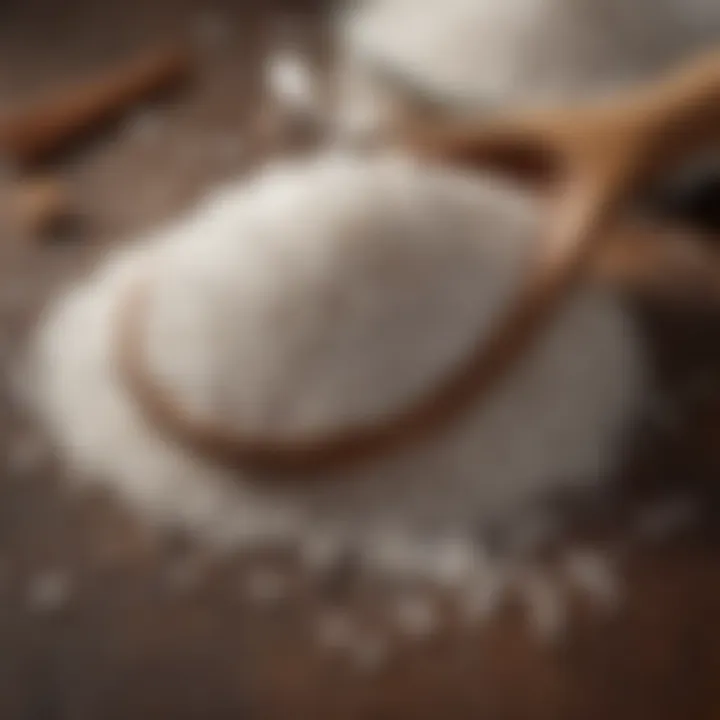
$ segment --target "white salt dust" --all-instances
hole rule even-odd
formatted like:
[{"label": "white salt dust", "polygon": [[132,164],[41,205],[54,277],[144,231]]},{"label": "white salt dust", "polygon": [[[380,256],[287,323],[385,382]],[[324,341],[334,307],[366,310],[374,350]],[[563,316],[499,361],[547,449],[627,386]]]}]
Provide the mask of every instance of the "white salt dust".
[{"label": "white salt dust", "polygon": [[73,589],[71,579],[67,572],[60,570],[48,570],[37,575],[31,579],[27,593],[27,605],[31,611],[40,614],[45,614],[57,612],[66,606],[71,600]]},{"label": "white salt dust", "polygon": [[374,674],[384,669],[391,657],[391,648],[386,638],[379,635],[368,633],[364,633],[355,637],[354,641],[350,647],[350,657],[356,669],[363,674]]},{"label": "white salt dust", "polygon": [[333,608],[324,610],[318,621],[316,631],[316,640],[320,648],[330,651],[345,651],[352,646],[354,639],[358,633],[358,629],[348,611]]},{"label": "white salt dust", "polygon": [[510,569],[497,563],[485,565],[482,573],[477,574],[467,585],[460,595],[458,610],[461,620],[470,626],[480,626],[491,618],[497,610],[504,605],[510,585],[509,580],[511,573]]},{"label": "white salt dust", "polygon": [[565,616],[566,603],[561,594],[561,585],[547,574],[535,568],[529,568],[518,574],[516,579],[519,596],[524,603],[524,607],[530,628],[543,642],[553,643],[558,641],[566,627]]},{"label": "white salt dust", "polygon": [[273,97],[282,109],[291,114],[298,114],[312,117],[319,113],[320,103],[318,95],[318,79],[307,61],[296,52],[288,50],[276,50],[266,61],[266,80],[268,88]]},{"label": "white salt dust", "polygon": [[[430,0],[381,0],[377,2],[352,4],[337,28],[342,45],[340,84],[344,89],[340,119],[349,129],[373,115],[376,126],[389,121],[401,102],[440,102],[452,107],[489,111],[557,103],[597,96],[653,78],[704,50],[712,49],[720,39],[720,3],[700,1],[691,11],[684,0],[449,0],[440,4]],[[388,102],[388,84],[394,92],[395,104]]]},{"label": "white salt dust", "polygon": [[617,574],[613,568],[608,557],[596,551],[578,548],[569,551],[564,560],[564,570],[567,578],[576,588],[582,591],[599,606],[606,610],[615,610],[620,602],[620,590],[618,583]]},{"label": "white salt dust", "polygon": [[[303,477],[281,486],[250,470],[222,471],[150,428],[118,377],[114,354],[115,315],[134,280],[147,277],[154,291],[148,318],[148,364],[182,406],[240,432],[293,434],[347,427],[366,417],[384,416],[436,385],[489,329],[525,271],[539,224],[534,203],[518,190],[478,176],[425,167],[399,158],[354,158],[335,155],[278,166],[210,195],[195,211],[107,259],[93,274],[49,307],[40,328],[32,362],[37,409],[76,482],[108,486],[127,505],[155,525],[184,526],[219,549],[296,548],[309,569],[333,565],[335,548],[352,548],[364,573],[422,580],[460,591],[488,565],[478,533],[486,524],[506,521],[560,487],[593,488],[614,472],[624,435],[642,407],[646,384],[642,343],[618,300],[598,287],[582,287],[510,376],[485,402],[421,445],[356,467]],[[254,577],[247,588],[250,596],[271,603],[279,591],[276,580]]]},{"label": "white salt dust", "polygon": [[405,636],[415,640],[424,640],[434,635],[439,629],[439,619],[438,614],[431,600],[427,597],[416,594],[407,594],[398,599],[395,609],[395,625]]}]

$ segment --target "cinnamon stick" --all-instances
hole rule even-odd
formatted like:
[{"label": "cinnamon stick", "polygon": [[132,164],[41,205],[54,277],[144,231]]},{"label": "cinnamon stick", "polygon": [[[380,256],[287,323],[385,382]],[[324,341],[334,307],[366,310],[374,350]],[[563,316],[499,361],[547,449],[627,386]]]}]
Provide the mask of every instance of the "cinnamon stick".
[{"label": "cinnamon stick", "polygon": [[190,71],[192,56],[189,47],[178,44],[147,52],[135,59],[77,85],[61,89],[53,94],[0,120],[0,154],[13,165],[22,167],[42,161],[97,128],[100,124],[114,119],[128,107],[140,101],[147,96],[182,80]]}]

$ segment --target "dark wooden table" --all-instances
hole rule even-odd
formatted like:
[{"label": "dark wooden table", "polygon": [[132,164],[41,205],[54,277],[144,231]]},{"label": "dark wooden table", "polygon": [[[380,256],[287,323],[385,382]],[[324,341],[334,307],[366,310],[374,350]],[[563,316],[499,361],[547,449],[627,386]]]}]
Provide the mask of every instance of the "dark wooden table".
[{"label": "dark wooden table", "polygon": [[[705,526],[668,542],[632,552],[624,568],[625,601],[612,619],[600,620],[577,608],[568,637],[555,648],[540,647],[511,612],[477,631],[450,627],[425,644],[401,647],[378,673],[360,672],[319,650],[312,636],[313,619],[324,599],[301,587],[277,607],[256,607],[240,589],[243,564],[237,559],[206,558],[185,539],[160,537],[133,521],[101,493],[69,493],[51,456],[45,456],[12,393],[12,370],[28,328],[44,300],[62,283],[81,273],[106,247],[186,206],[204,187],[248,169],[266,149],[258,145],[261,58],[282,26],[290,21],[300,41],[317,50],[320,24],[311,3],[268,1],[214,3],[165,0],[6,0],[0,7],[0,107],[80,76],[159,39],[190,28],[206,37],[207,45],[195,82],[178,100],[144,109],[65,160],[56,170],[68,180],[87,219],[81,236],[56,243],[6,242],[0,250],[0,348],[6,373],[1,406],[0,559],[0,717],[4,720],[126,720],[130,718],[369,719],[438,718],[716,719],[720,713],[720,628],[714,622],[720,603],[720,555],[714,533],[712,413],[691,412],[637,439],[636,459],[626,471],[627,487],[693,486],[707,508]],[[670,391],[696,377],[711,377],[720,360],[716,315],[681,312],[645,313],[647,333],[657,353],[660,384]],[[195,567],[196,576],[178,580],[177,568]],[[712,406],[712,387],[704,398]]]}]

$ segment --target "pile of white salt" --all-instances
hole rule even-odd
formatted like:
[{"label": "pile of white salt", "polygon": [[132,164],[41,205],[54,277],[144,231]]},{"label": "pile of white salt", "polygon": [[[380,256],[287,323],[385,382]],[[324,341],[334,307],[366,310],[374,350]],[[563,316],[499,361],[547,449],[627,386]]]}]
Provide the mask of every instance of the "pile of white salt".
[{"label": "pile of white salt", "polygon": [[484,402],[423,443],[373,461],[282,484],[249,469],[226,470],[202,459],[149,424],[117,375],[117,314],[134,282],[143,277],[152,289],[147,321],[148,367],[184,410],[242,433],[284,437],[335,430],[393,413],[439,383],[489,330],[528,267],[539,226],[537,207],[517,189],[470,174],[421,166],[401,158],[354,158],[333,154],[306,161],[276,164],[255,177],[213,193],[191,213],[109,257],[94,273],[48,307],[33,351],[34,405],[78,483],[103,484],[131,509],[154,524],[185,527],[219,549],[291,548],[312,571],[350,550],[369,574],[476,589],[488,559],[480,539],[485,529],[526,517],[548,495],[560,489],[594,489],[611,475],[622,456],[622,443],[641,407],[646,381],[642,347],[629,316],[609,290],[588,285],[580,288],[506,380]]}]

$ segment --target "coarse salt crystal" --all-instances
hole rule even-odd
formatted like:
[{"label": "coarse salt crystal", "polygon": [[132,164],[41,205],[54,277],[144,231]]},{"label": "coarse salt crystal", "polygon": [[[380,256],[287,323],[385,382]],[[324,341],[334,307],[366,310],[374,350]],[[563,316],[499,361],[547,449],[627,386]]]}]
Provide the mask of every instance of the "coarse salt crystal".
[{"label": "coarse salt crystal", "polygon": [[72,585],[68,574],[59,570],[53,570],[38,575],[31,581],[28,591],[28,605],[31,610],[38,613],[51,613],[60,610],[69,602],[72,592]]},{"label": "coarse salt crystal", "polygon": [[538,570],[530,570],[520,574],[519,590],[524,600],[530,626],[541,640],[548,642],[554,642],[558,640],[566,624],[564,599],[559,591],[558,584],[545,574]]},{"label": "coarse salt crystal", "polygon": [[267,81],[269,89],[273,97],[284,110],[300,114],[313,115],[317,112],[318,102],[314,76],[306,62],[296,54],[286,51],[282,51],[274,54],[267,62]]},{"label": "coarse salt crystal", "polygon": [[607,558],[596,552],[575,549],[569,552],[565,558],[564,567],[568,578],[578,587],[586,592],[597,604],[606,609],[613,609],[617,607],[620,597],[618,583]]},{"label": "coarse salt crystal", "polygon": [[503,603],[508,589],[508,579],[502,569],[496,566],[488,567],[477,573],[471,584],[462,593],[460,603],[460,611],[463,618],[471,624],[481,623],[489,619]]},{"label": "coarse salt crystal", "polygon": [[399,600],[395,609],[395,621],[398,628],[404,635],[413,639],[421,640],[426,639],[435,633],[439,626],[437,613],[431,602],[426,598],[416,595],[406,595]]},{"label": "coarse salt crystal", "polygon": [[358,636],[356,640],[351,647],[351,658],[357,670],[363,673],[371,674],[380,671],[387,663],[389,659],[390,649],[388,643],[382,638],[372,633],[365,633]]}]

